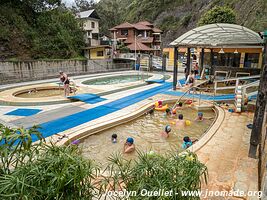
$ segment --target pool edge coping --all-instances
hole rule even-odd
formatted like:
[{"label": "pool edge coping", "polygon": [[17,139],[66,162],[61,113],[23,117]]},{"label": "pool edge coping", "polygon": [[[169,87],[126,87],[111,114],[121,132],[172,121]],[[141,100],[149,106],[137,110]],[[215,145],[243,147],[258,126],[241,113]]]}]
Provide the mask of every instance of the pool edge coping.
[{"label": "pool edge coping", "polygon": [[[79,139],[83,139],[90,136],[113,127],[126,123],[135,119],[143,115],[153,108],[154,106],[154,101],[152,104],[152,102],[144,105],[135,111],[125,114],[127,115],[122,115],[119,117],[109,120],[108,119],[103,122],[94,124],[94,125],[89,127],[86,129],[79,130],[74,133],[70,133],[67,138],[65,138],[58,142],[56,142],[56,145],[61,146],[70,144],[72,140],[73,141]],[[220,127],[222,122],[224,119],[225,115],[224,111],[221,107],[215,106],[213,107],[216,115],[214,120],[211,126],[209,126],[208,130],[203,133],[200,138],[199,141],[187,149],[188,150],[194,152],[196,152],[202,148],[212,138]],[[174,99],[168,99],[163,101],[163,103],[172,103],[177,101]]]}]

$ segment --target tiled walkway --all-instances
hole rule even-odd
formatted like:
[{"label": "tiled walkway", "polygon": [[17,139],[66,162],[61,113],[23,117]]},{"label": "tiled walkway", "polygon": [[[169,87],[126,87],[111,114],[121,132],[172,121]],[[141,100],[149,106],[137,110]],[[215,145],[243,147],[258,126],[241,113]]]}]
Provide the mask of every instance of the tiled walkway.
[{"label": "tiled walkway", "polygon": [[[243,191],[246,193],[250,190],[257,191],[257,160],[248,157],[249,144],[250,132],[252,131],[245,126],[253,121],[253,113],[244,113],[238,114],[225,111],[225,118],[218,131],[205,146],[196,152],[201,162],[203,162],[208,168],[209,177],[208,181],[208,185],[204,185],[203,190],[216,191],[222,191],[224,190],[228,191],[235,190]],[[255,197],[232,197],[226,198],[213,196],[205,199],[230,199],[228,200],[237,199],[258,199]]]}]

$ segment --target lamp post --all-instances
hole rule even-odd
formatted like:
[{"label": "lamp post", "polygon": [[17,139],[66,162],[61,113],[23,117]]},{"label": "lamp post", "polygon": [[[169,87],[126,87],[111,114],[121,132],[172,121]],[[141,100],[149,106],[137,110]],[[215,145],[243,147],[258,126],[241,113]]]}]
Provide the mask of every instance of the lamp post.
[{"label": "lamp post", "polygon": [[137,70],[136,67],[137,54],[136,53],[136,47],[137,37],[141,37],[143,35],[139,34],[140,35],[136,36],[136,30],[135,33],[135,57],[134,55],[135,59],[135,70]]}]

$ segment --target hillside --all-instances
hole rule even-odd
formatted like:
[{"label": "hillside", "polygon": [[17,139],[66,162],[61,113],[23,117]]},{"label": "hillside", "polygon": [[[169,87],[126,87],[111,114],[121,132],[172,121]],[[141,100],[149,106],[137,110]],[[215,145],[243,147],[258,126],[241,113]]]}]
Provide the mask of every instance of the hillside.
[{"label": "hillside", "polygon": [[[70,8],[66,8],[61,2],[61,0],[29,0],[25,1],[21,0],[2,0],[0,7],[0,60],[5,60],[32,59],[57,58],[62,59],[78,57],[81,55],[81,48],[84,44],[82,31]],[[132,23],[142,20],[148,20],[164,31],[162,39],[163,41],[163,46],[167,46],[170,42],[182,34],[195,27],[200,17],[209,10],[217,5],[222,6],[227,6],[233,9],[236,14],[236,23],[248,27],[257,32],[267,29],[267,0],[170,0],[100,0],[98,3],[93,5],[101,19],[100,26],[102,34],[110,34],[108,29],[125,21]],[[92,5],[88,4],[91,9]],[[82,9],[90,9],[86,7]]]},{"label": "hillside", "polygon": [[173,40],[189,30],[197,26],[197,23],[202,14],[217,5],[220,6],[227,6],[233,9],[236,14],[236,23],[248,27],[255,31],[261,31],[267,29],[267,0],[207,0],[141,0],[100,0],[97,6],[97,10],[102,20],[101,21],[102,31],[106,32],[108,28],[125,21],[132,22],[136,22],[140,20],[147,20],[153,23],[164,31],[163,37],[163,45],[165,46]]}]

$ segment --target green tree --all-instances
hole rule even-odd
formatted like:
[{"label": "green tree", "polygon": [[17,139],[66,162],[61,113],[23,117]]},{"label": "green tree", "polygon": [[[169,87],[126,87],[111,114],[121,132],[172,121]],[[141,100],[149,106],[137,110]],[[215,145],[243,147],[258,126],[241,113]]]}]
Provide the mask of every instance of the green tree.
[{"label": "green tree", "polygon": [[207,12],[203,14],[198,22],[198,26],[199,26],[216,23],[232,23],[232,24],[236,22],[236,15],[234,11],[230,8],[228,7],[224,7],[216,6]]},{"label": "green tree", "polygon": [[36,31],[34,34],[33,47],[34,53],[34,58],[66,58],[75,57],[80,54],[81,48],[84,44],[83,36],[83,32],[77,21],[74,16],[71,12],[63,8],[59,8],[49,11],[43,12],[38,16],[36,24]]}]

